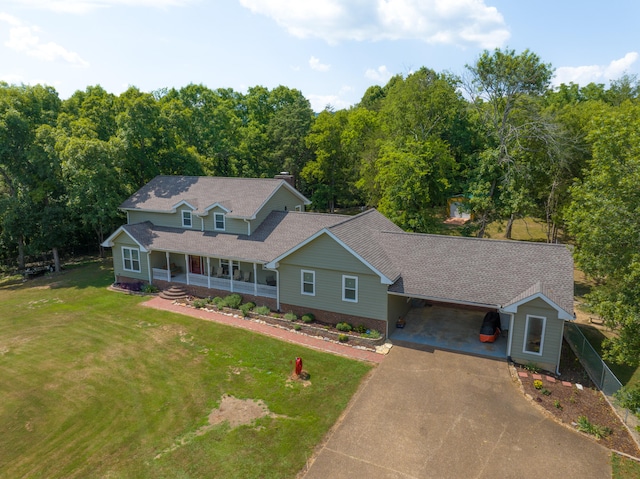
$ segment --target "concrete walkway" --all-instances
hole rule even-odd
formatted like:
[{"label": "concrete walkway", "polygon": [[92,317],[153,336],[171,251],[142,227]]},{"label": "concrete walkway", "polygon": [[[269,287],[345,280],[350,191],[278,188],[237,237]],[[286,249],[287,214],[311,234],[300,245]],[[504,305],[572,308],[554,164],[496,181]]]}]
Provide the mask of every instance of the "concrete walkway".
[{"label": "concrete walkway", "polygon": [[423,351],[396,346],[360,389],[305,474],[300,475],[306,479],[347,478],[516,478],[607,479],[611,477],[610,452],[590,439],[555,422],[527,400],[510,374],[506,362],[437,350]]},{"label": "concrete walkway", "polygon": [[170,301],[157,296],[141,304],[145,306],[170,311],[209,321],[213,321],[225,325],[241,328],[307,347],[363,361],[379,363],[386,357],[372,351],[359,349],[349,346],[305,335],[297,332],[250,320],[214,312],[177,305]]}]

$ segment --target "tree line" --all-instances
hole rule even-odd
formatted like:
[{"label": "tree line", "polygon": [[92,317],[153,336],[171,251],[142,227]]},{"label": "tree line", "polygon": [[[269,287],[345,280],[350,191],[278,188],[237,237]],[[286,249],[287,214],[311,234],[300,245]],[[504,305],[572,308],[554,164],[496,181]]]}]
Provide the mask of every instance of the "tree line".
[{"label": "tree line", "polygon": [[640,129],[639,82],[628,74],[608,84],[568,85],[552,88],[553,68],[531,51],[496,50],[483,52],[461,77],[423,67],[409,74],[393,76],[386,85],[369,87],[357,105],[337,111],[329,106],[316,115],[300,91],[282,86],[271,90],[257,85],[244,93],[194,84],[147,93],[133,87],[117,96],[93,85],[63,101],[52,87],[0,84],[0,263],[24,267],[25,258],[51,250],[57,263],[58,254],[83,245],[98,245],[125,220],[116,207],[127,197],[158,174],[271,177],[284,170],[294,175],[298,189],[312,200],[312,210],[329,211],[357,207],[375,207],[406,231],[431,232],[448,197],[463,194],[474,220],[465,227],[464,234],[484,237],[487,225],[497,220],[505,223],[508,238],[515,218],[529,216],[544,219],[548,242],[557,242],[562,231],[575,245],[577,265],[599,284],[591,298],[594,308],[615,326],[623,326],[624,340],[611,343],[610,355],[629,362],[629,344],[640,358],[640,288],[635,278],[640,275],[640,188]]}]

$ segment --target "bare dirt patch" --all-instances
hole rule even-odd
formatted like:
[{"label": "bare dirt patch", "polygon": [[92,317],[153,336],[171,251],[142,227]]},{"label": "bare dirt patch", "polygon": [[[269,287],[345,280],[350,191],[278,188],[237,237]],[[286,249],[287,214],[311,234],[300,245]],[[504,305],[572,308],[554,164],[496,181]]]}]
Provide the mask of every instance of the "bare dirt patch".
[{"label": "bare dirt patch", "polygon": [[209,423],[198,430],[202,435],[214,426],[227,421],[232,429],[241,425],[250,424],[256,420],[263,417],[273,417],[271,418],[284,417],[270,412],[267,405],[262,400],[238,399],[232,396],[223,395],[220,405],[217,409],[212,410],[208,417]]},{"label": "bare dirt patch", "polygon": [[195,437],[204,435],[218,425],[223,423],[227,423],[231,429],[244,425],[248,425],[263,417],[282,418],[286,416],[276,414],[270,411],[268,407],[263,400],[243,399],[239,399],[226,394],[222,396],[219,407],[212,410],[208,416],[208,423],[198,428],[195,432],[189,433],[177,439],[173,445],[155,456],[155,460],[181,447],[190,443]]}]

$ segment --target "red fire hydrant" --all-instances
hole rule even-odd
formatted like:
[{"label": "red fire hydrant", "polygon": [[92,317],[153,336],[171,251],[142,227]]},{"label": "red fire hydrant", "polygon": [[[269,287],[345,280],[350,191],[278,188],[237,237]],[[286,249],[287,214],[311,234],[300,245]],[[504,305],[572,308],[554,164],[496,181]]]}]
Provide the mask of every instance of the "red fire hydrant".
[{"label": "red fire hydrant", "polygon": [[303,365],[302,364],[302,359],[299,357],[297,357],[295,363],[295,374],[299,376],[301,374]]}]

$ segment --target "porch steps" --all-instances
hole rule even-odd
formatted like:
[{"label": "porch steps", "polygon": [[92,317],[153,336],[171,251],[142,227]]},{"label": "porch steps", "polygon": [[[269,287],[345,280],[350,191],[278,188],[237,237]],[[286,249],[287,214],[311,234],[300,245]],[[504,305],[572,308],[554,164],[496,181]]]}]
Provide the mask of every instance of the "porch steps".
[{"label": "porch steps", "polygon": [[175,300],[184,298],[188,296],[187,292],[179,286],[174,285],[167,289],[162,291],[159,295],[161,298],[169,300]]}]

